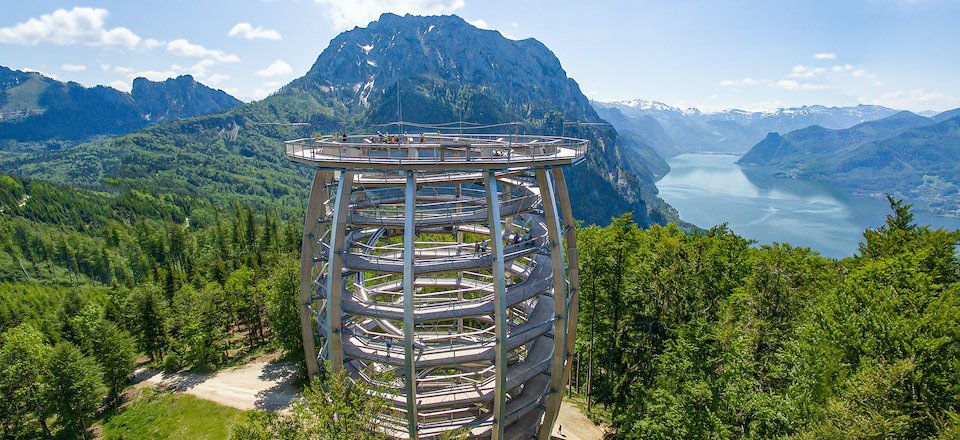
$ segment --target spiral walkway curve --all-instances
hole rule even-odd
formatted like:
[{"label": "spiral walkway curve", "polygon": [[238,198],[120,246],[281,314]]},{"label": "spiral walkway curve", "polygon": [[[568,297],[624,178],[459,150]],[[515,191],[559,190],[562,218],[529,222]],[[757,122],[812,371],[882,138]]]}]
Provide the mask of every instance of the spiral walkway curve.
[{"label": "spiral walkway curve", "polygon": [[390,405],[377,419],[377,429],[394,438],[436,438],[448,431],[468,432],[471,437],[501,439],[548,438],[557,415],[572,356],[577,322],[577,275],[575,230],[561,166],[581,161],[587,142],[570,138],[504,135],[417,135],[394,139],[368,135],[288,141],[287,154],[292,160],[317,166],[305,222],[300,282],[301,320],[308,371],[315,376],[322,366],[345,371],[355,380],[370,381]]}]

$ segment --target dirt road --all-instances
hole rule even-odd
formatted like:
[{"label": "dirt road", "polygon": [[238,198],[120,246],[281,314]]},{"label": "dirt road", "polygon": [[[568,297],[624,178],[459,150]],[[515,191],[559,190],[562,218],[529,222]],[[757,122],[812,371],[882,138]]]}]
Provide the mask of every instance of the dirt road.
[{"label": "dirt road", "polygon": [[[254,409],[281,411],[287,410],[298,395],[299,391],[294,383],[296,368],[292,363],[256,361],[240,366],[226,369],[210,374],[182,373],[170,374],[148,369],[139,369],[135,374],[135,382],[175,392],[182,392],[223,405],[245,410]],[[560,410],[558,421],[554,428],[553,438],[565,440],[600,440],[603,436],[602,431],[588,419],[574,406],[563,403]]]},{"label": "dirt road", "polygon": [[160,372],[155,370],[141,369],[135,373],[135,382],[173,391],[186,393],[227,406],[243,409],[282,410],[290,406],[299,391],[293,383],[296,368],[293,364],[278,362],[266,362],[260,361],[222,370],[212,374],[179,373],[171,374]]}]

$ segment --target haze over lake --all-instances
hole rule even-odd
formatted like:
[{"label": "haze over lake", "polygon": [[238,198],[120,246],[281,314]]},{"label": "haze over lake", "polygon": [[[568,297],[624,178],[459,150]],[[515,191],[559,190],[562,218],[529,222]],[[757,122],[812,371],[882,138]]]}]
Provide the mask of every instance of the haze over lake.
[{"label": "haze over lake", "polygon": [[[705,229],[726,221],[735,233],[762,243],[787,242],[796,246],[807,246],[826,256],[839,258],[854,255],[864,229],[882,224],[889,209],[885,200],[851,195],[823,183],[773,177],[772,170],[737,166],[738,155],[684,154],[667,160],[672,170],[657,183],[662,198],[676,208],[683,219]],[[949,228],[960,228],[960,218],[944,217],[917,212],[914,219],[917,223]]]}]

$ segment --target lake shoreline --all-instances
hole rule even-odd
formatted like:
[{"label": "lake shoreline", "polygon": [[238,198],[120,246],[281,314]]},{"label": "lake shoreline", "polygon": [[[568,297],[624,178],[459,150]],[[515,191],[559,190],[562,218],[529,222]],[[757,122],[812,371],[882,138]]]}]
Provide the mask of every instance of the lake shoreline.
[{"label": "lake shoreline", "polygon": [[[760,244],[784,242],[813,249],[828,257],[840,258],[853,255],[856,251],[864,230],[882,225],[889,210],[889,205],[883,196],[853,194],[839,186],[820,181],[773,177],[775,170],[749,166],[740,166],[734,162],[740,157],[733,154],[696,153],[675,156],[667,160],[672,170],[656,182],[660,197],[676,209],[683,220],[702,228],[725,223],[735,232]],[[955,229],[960,228],[960,219],[916,210],[916,223]]]}]

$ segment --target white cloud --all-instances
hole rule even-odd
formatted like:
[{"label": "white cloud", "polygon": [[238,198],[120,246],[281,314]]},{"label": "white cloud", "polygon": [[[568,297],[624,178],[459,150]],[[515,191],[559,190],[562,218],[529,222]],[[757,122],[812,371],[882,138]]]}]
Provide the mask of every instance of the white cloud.
[{"label": "white cloud", "polygon": [[128,74],[132,78],[143,77],[152,81],[162,81],[169,78],[174,78],[180,75],[177,72],[169,70],[161,71],[147,70],[145,71],[139,71]]},{"label": "white cloud", "polygon": [[211,58],[217,61],[227,63],[238,62],[241,60],[236,55],[223,53],[224,51],[208,49],[200,45],[191,43],[185,39],[177,39],[167,43],[167,51],[178,56],[191,57],[200,57]]},{"label": "white cloud", "polygon": [[[216,62],[211,59],[206,59],[200,61],[187,69],[185,70],[192,75],[198,77],[202,77],[206,76],[208,68],[213,66]],[[173,65],[170,69],[177,70],[183,70],[181,66]]]},{"label": "white cloud", "polygon": [[824,52],[822,53],[817,53],[813,55],[813,58],[821,60],[832,60],[836,59],[836,54],[831,52]]},{"label": "white cloud", "polygon": [[230,78],[230,76],[225,74],[213,74],[206,78],[206,82],[210,84],[218,84]]},{"label": "white cloud", "polygon": [[31,68],[27,68],[25,67],[20,69],[18,69],[24,72],[27,72],[36,73],[52,79],[57,80],[59,81],[60,79],[57,75],[48,73],[46,72]]},{"label": "white cloud", "polygon": [[275,91],[276,91],[276,89],[270,88],[271,89],[261,88],[256,88],[253,93],[253,97],[255,100],[259,100],[265,98]]},{"label": "white cloud", "polygon": [[136,70],[134,69],[129,67],[121,66],[114,66],[113,69],[115,72],[123,74],[128,74],[132,73]]},{"label": "white cloud", "polygon": [[803,65],[796,65],[791,69],[791,73],[786,76],[792,78],[811,78],[819,75],[827,71],[827,68],[823,67],[807,67]]},{"label": "white cloud", "polygon": [[945,110],[960,107],[960,98],[948,95],[938,92],[929,92],[923,89],[915,89],[908,91],[901,90],[890,92],[886,92],[875,98],[860,98],[861,103],[877,104],[893,108],[909,109],[914,111],[931,110]]},{"label": "white cloud", "polygon": [[59,9],[50,14],[45,14],[10,27],[0,28],[0,43],[31,45],[42,43],[49,43],[59,45],[70,45],[79,44],[91,46],[102,46],[129,49],[135,49],[141,41],[141,37],[124,27],[105,28],[104,24],[109,11],[101,8],[75,7],[71,10]]},{"label": "white cloud", "polygon": [[769,85],[771,87],[786,90],[797,90],[800,88],[800,84],[796,81],[790,80],[781,80]]},{"label": "white cloud", "polygon": [[476,27],[480,29],[484,29],[489,30],[493,28],[484,20],[482,19],[477,19],[475,20],[466,20],[467,22]]},{"label": "white cloud", "polygon": [[418,15],[427,15],[448,14],[464,7],[465,0],[313,0],[318,4],[326,8],[326,13],[333,23],[335,30],[341,31],[349,29],[355,26],[363,26],[376,19],[383,13],[390,12],[402,15],[408,13]]},{"label": "white cloud", "polygon": [[759,84],[759,81],[752,78],[746,77],[748,78],[744,78],[736,80],[727,80],[721,81],[720,85],[724,87],[729,87],[746,86]]},{"label": "white cloud", "polygon": [[[475,20],[465,20],[470,24],[480,29],[487,30],[496,30],[483,19],[477,19]],[[504,37],[513,40],[518,40],[522,39],[513,35],[497,30]]]},{"label": "white cloud", "polygon": [[144,40],[143,45],[146,49],[150,49],[151,50],[157,47],[161,46],[165,44],[165,42],[151,38],[147,38],[149,39]]},{"label": "white cloud", "polygon": [[70,72],[86,71],[87,70],[87,66],[83,65],[65,64],[61,66],[62,70]]},{"label": "white cloud", "polygon": [[112,87],[118,90],[129,93],[132,89],[131,85],[121,80],[116,80],[109,83],[105,85]]},{"label": "white cloud", "polygon": [[849,64],[844,64],[846,65],[836,65],[831,68],[832,71],[837,72],[843,72],[853,70],[854,68],[853,66]]},{"label": "white cloud", "polygon": [[227,93],[232,96],[247,102],[250,100],[243,97],[242,99],[242,95],[240,90],[236,88],[223,88],[219,90],[221,90]]},{"label": "white cloud", "polygon": [[293,73],[293,69],[289,64],[282,60],[278,59],[267,67],[263,69],[256,72],[257,75],[263,77],[268,77],[286,75]]},{"label": "white cloud", "polygon": [[242,22],[237,24],[226,34],[230,37],[237,37],[249,40],[258,39],[277,40],[281,40],[282,38],[281,34],[277,31],[272,29],[265,29],[259,26],[253,27],[251,23],[246,22]]},{"label": "white cloud", "polygon": [[785,90],[789,90],[793,91],[798,90],[804,90],[809,91],[830,89],[830,86],[825,84],[818,84],[802,83],[792,80],[781,80],[769,85],[770,87]]},{"label": "white cloud", "polygon": [[853,71],[851,74],[854,77],[859,78],[863,78],[868,76],[868,72],[864,69],[858,69]]},{"label": "white cloud", "polygon": [[263,84],[266,87],[279,88],[282,84],[278,81],[270,81]]}]

